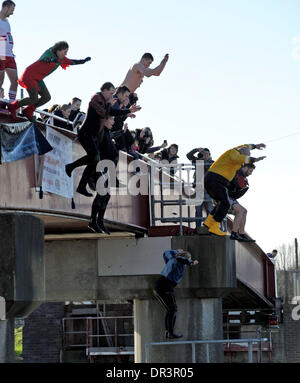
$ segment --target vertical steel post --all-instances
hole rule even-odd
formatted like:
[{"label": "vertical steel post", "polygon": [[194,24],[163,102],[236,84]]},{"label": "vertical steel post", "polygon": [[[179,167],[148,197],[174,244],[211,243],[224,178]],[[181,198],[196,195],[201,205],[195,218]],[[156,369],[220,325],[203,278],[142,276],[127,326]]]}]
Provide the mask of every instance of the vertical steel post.
[{"label": "vertical steel post", "polygon": [[194,343],[192,343],[192,363],[196,363],[196,344]]},{"label": "vertical steel post", "polygon": [[296,266],[296,270],[300,269],[299,268],[298,261],[298,241],[296,237],[295,240],[295,252]]},{"label": "vertical steel post", "polygon": [[182,206],[182,164],[180,164],[179,167],[179,180],[180,184],[179,197],[179,205],[180,223],[180,236],[183,236],[183,220],[182,213],[183,215]]},{"label": "vertical steel post", "polygon": [[209,345],[210,344],[206,343],[206,359],[207,363],[210,363],[209,349]]},{"label": "vertical steel post", "polygon": [[253,344],[252,342],[248,342],[248,363],[253,363]]}]

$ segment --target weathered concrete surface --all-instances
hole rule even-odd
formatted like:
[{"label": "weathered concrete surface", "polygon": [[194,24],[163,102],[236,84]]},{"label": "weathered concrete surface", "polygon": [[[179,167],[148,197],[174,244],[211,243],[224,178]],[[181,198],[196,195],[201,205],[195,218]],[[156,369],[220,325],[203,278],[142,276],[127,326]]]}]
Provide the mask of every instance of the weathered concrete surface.
[{"label": "weathered concrete surface", "polygon": [[11,318],[7,320],[0,321],[0,363],[11,363],[15,362],[15,354],[14,347],[15,349],[14,340],[14,320],[15,319]]},{"label": "weathered concrete surface", "polygon": [[6,317],[24,317],[45,300],[44,265],[44,229],[43,222],[31,215],[27,214],[9,213],[11,214],[0,214],[0,236],[1,240],[0,259],[0,295],[6,300]]},{"label": "weathered concrete surface", "polygon": [[47,241],[45,245],[46,279],[46,301],[85,300],[105,300],[111,302],[118,302],[130,299],[148,299],[153,297],[152,288],[164,265],[162,253],[169,248],[184,248],[190,251],[195,259],[199,260],[199,265],[193,270],[187,269],[183,280],[178,287],[178,298],[201,298],[222,297],[236,287],[236,277],[234,244],[229,239],[215,238],[208,236],[194,236],[190,237],[145,238],[122,240],[91,240]]},{"label": "weathered concrete surface", "polygon": [[[175,332],[183,334],[183,338],[179,339],[180,341],[191,340],[210,340],[223,338],[222,307],[222,298],[212,298],[210,299],[177,299],[178,311],[175,327]],[[164,319],[166,312],[160,303],[156,300],[134,300],[135,358],[136,363],[145,363],[145,347],[146,343],[155,342],[166,342],[165,336]],[[149,359],[151,363],[192,363],[192,345],[165,345],[163,346],[150,346]],[[223,347],[219,345],[210,345],[210,362],[223,363]],[[196,362],[201,363],[206,363],[205,345],[196,345]]]},{"label": "weathered concrete surface", "polygon": [[6,318],[6,303],[4,298],[2,297],[0,297],[0,321],[4,321]]}]

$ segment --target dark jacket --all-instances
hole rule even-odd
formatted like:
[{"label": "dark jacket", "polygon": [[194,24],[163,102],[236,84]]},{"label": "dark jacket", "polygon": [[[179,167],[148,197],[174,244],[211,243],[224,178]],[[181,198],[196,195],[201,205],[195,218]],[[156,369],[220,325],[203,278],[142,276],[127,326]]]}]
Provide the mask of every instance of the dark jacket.
[{"label": "dark jacket", "polygon": [[186,265],[192,266],[191,265],[193,264],[193,260],[188,260],[187,258],[180,256],[175,257],[177,253],[178,255],[178,250],[168,250],[164,252],[163,257],[166,264],[166,265],[162,271],[161,274],[172,282],[176,284],[180,282],[183,277],[185,271]]},{"label": "dark jacket", "polygon": [[[62,121],[58,120],[54,118],[53,121],[54,125],[57,127],[58,127],[73,131],[73,127],[72,124]],[[54,111],[54,115],[55,115],[62,118],[66,119],[63,115],[62,111],[59,109]]]},{"label": "dark jacket", "polygon": [[[129,151],[131,147],[134,142],[134,140],[129,130],[125,131],[124,133],[123,128],[124,123],[128,116],[128,114],[123,114],[125,115],[116,116],[115,118],[115,122],[110,133],[114,135],[113,136],[115,140],[118,149],[121,150]],[[113,111],[120,110],[129,110],[124,106],[121,107],[121,104],[117,96],[115,96],[115,102],[112,106],[111,108]]]},{"label": "dark jacket", "polygon": [[[112,128],[112,131],[115,131],[122,130],[124,123],[128,116],[128,114],[124,115],[123,115],[115,117],[115,122]],[[117,96],[114,97],[115,102],[111,107],[112,110],[125,110],[128,109],[124,106],[121,107],[121,104]]]},{"label": "dark jacket", "polygon": [[73,122],[77,116],[78,114],[82,114],[83,113],[79,110],[71,110],[70,117],[69,115],[69,120]]},{"label": "dark jacket", "polygon": [[106,127],[104,127],[102,140],[100,144],[100,159],[103,160],[110,160],[116,162],[118,158],[118,150],[111,137],[110,132]]},{"label": "dark jacket", "polygon": [[248,190],[249,188],[249,184],[247,179],[244,175],[242,169],[241,169],[239,170],[238,170],[235,176],[229,185],[228,192],[229,197],[233,199],[238,199],[242,197]]},{"label": "dark jacket", "polygon": [[111,104],[106,103],[105,99],[101,92],[97,92],[92,98],[89,104],[86,116],[84,121],[80,129],[81,133],[88,133],[94,136],[97,136],[99,132],[103,129],[105,120],[106,117],[111,116],[115,116],[128,115],[131,111],[128,109],[120,110],[112,109]]},{"label": "dark jacket", "polygon": [[172,163],[172,162],[177,160],[180,157],[177,155],[175,155],[171,157],[169,157],[169,153],[168,148],[167,150],[166,148],[161,151],[161,160],[166,160],[170,163]]},{"label": "dark jacket", "polygon": [[[195,166],[197,161],[202,161],[200,160],[202,159],[197,156],[195,156],[195,153],[198,152],[198,149],[194,149],[191,151],[186,155],[188,159],[192,162],[193,166],[194,164]],[[208,160],[210,161],[204,161],[204,177],[208,171],[208,170],[210,167],[214,162],[213,160]],[[195,184],[196,182],[196,171],[195,171],[193,176],[194,180]],[[194,186],[195,188],[195,185]]]}]

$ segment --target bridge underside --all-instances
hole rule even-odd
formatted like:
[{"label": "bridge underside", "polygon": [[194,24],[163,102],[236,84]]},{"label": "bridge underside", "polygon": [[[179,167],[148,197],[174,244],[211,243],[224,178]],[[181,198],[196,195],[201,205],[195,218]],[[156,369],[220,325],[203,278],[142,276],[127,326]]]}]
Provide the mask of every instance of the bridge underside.
[{"label": "bridge underside", "polygon": [[270,308],[274,307],[274,304],[259,293],[251,288],[241,281],[237,279],[237,288],[232,292],[227,295],[223,298],[223,309],[229,310],[231,309],[235,310],[246,309],[259,309]]}]

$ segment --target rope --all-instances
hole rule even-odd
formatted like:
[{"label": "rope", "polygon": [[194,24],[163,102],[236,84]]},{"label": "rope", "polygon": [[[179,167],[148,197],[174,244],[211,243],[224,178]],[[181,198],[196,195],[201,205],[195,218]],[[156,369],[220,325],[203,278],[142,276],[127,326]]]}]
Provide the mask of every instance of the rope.
[{"label": "rope", "polygon": [[264,143],[269,143],[279,141],[284,139],[287,138],[300,134],[300,131],[296,132],[295,132],[288,135],[284,136],[274,139],[267,141]]}]

